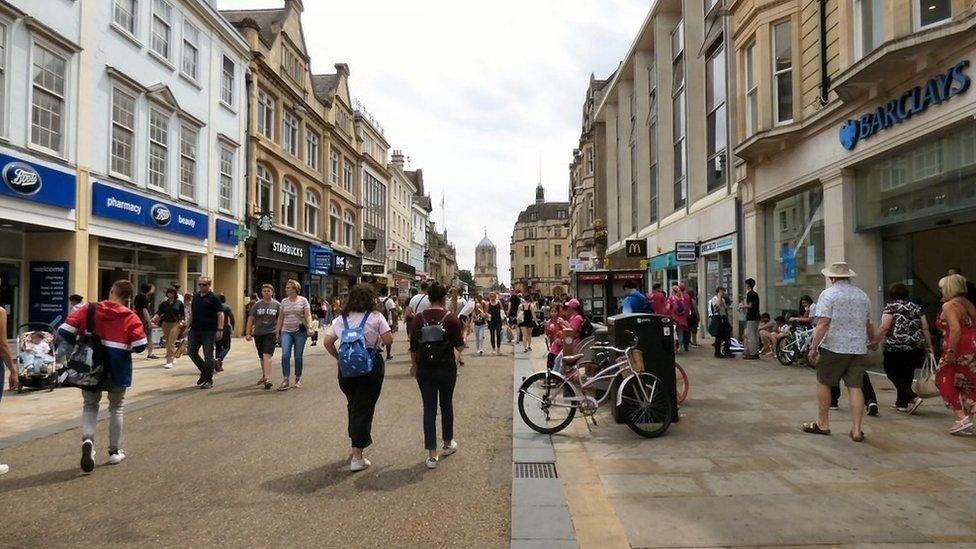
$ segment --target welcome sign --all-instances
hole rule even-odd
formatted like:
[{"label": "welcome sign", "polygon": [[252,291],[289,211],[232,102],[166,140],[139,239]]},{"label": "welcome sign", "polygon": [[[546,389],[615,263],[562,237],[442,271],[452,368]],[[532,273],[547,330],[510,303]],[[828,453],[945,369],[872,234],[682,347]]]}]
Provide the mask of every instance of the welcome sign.
[{"label": "welcome sign", "polygon": [[970,87],[970,77],[963,72],[969,67],[968,59],[958,62],[946,71],[931,78],[924,85],[916,86],[906,91],[897,98],[891,100],[872,111],[864,113],[857,119],[849,119],[842,124],[839,133],[840,144],[847,150],[853,150],[859,142],[927,110],[930,106],[942,103],[955,96],[965,93]]}]

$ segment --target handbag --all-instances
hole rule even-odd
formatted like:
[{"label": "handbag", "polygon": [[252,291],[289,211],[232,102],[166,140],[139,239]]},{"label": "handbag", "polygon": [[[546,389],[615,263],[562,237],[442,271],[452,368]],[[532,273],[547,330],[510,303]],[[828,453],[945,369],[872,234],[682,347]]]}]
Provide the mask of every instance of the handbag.
[{"label": "handbag", "polygon": [[934,354],[930,352],[927,356],[917,378],[913,380],[912,389],[920,398],[930,398],[941,395],[935,380],[935,377],[938,366]]}]

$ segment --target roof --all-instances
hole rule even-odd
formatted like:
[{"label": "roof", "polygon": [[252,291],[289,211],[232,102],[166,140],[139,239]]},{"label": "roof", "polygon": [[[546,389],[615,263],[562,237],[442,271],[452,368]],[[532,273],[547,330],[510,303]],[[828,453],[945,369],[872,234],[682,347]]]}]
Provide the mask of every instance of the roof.
[{"label": "roof", "polygon": [[496,247],[488,237],[486,231],[483,239],[477,244],[476,249],[481,248],[490,248],[494,249]]},{"label": "roof", "polygon": [[421,196],[425,195],[423,181],[423,173],[421,168],[416,170],[409,171],[404,171],[405,176],[413,183],[416,189],[416,195]]},{"label": "roof", "polygon": [[[569,202],[544,202],[537,204],[533,204],[529,206],[519,214],[517,222],[526,222],[533,221],[530,215],[534,213],[538,214],[536,221],[564,219],[568,222],[569,216]],[[563,218],[557,216],[558,211],[566,212]]]},{"label": "roof", "polygon": [[230,10],[221,10],[220,13],[237,28],[245,27],[252,23],[257,25],[261,39],[264,43],[269,45],[273,43],[276,35],[285,21],[288,15],[288,10],[286,6],[281,8],[272,9]]},{"label": "roof", "polygon": [[333,96],[340,82],[340,76],[337,72],[332,74],[311,75],[313,92],[317,99],[326,103],[331,104]]},{"label": "roof", "polygon": [[413,198],[415,202],[428,212],[432,211],[432,203],[430,197],[425,195],[415,196]]}]

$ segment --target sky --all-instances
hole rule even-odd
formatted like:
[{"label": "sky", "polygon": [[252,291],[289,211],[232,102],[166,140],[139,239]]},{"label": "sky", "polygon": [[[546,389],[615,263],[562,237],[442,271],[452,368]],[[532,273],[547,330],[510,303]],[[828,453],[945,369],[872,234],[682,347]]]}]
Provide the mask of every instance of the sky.
[{"label": "sky", "polygon": [[[650,4],[647,0],[496,0],[488,4],[451,0],[362,0],[356,1],[304,0],[303,26],[313,73],[334,72],[334,63],[343,62],[350,66],[350,91],[384,128],[387,141],[410,158],[409,169],[423,169],[425,185],[434,205],[433,219],[456,247],[459,268],[473,270],[475,247],[486,231],[498,250],[499,279],[509,282],[509,242],[518,213],[533,202],[540,175],[548,201],[568,201],[569,165],[580,134],[583,101],[591,72],[604,79],[618,66],[638,31]],[[217,0],[220,10],[282,7],[283,0]]]}]

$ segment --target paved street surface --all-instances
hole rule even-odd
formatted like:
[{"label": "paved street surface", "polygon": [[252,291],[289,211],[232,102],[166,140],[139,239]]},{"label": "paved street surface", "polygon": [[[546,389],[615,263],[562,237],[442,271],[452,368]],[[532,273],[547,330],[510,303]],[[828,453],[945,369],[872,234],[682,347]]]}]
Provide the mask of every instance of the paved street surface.
[{"label": "paved street surface", "polygon": [[[236,350],[212,392],[190,388],[196,377],[172,374],[179,381],[157,391],[169,399],[143,395],[143,408],[127,412],[124,448],[129,458],[119,466],[106,466],[107,424],[99,423],[95,472],[88,476],[79,475],[80,433],[75,429],[2,449],[2,458],[13,470],[0,479],[0,505],[6,524],[0,531],[0,547],[108,545],[205,547],[214,546],[418,547],[423,546],[508,547],[511,464],[511,357],[469,357],[460,377],[455,401],[458,453],[445,459],[438,470],[428,471],[423,464],[420,397],[414,380],[409,377],[406,344],[401,330],[388,369],[374,424],[374,445],[366,452],[374,467],[356,475],[348,472],[345,402],[335,380],[335,362],[318,346],[306,354],[305,388],[285,392],[265,391],[251,384],[260,376],[250,345],[235,339]],[[0,408],[1,415],[28,413],[23,403],[49,396],[38,392],[30,397],[6,395]],[[80,410],[80,397],[75,390],[59,389],[51,398],[73,393],[75,417]],[[182,374],[193,367],[185,361]]]},{"label": "paved street surface", "polygon": [[[552,437],[576,535],[582,547],[681,547],[901,543],[907,547],[934,541],[976,547],[976,438],[949,437],[950,414],[937,398],[928,400],[917,416],[906,416],[888,408],[895,395],[884,376],[872,376],[881,400],[881,416],[865,418],[866,443],[850,441],[848,405],[842,398],[840,411],[832,412],[832,436],[802,434],[799,424],[816,418],[813,370],[784,367],[773,361],[712,360],[710,348],[703,347],[678,358],[691,378],[690,396],[681,410],[681,420],[662,438],[644,441],[602,411],[591,433],[579,418],[564,433]],[[544,361],[537,356],[535,369],[544,369]]]}]

